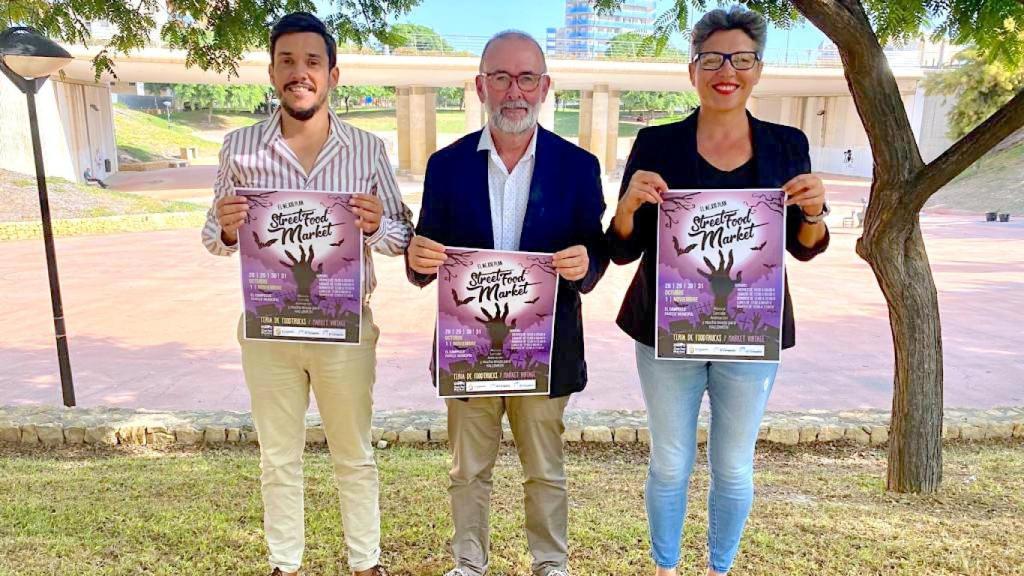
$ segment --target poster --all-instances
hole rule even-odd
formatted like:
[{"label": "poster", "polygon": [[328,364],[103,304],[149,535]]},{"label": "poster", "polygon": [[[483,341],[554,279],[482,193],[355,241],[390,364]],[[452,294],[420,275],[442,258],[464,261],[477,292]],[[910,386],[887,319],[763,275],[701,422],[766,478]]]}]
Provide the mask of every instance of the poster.
[{"label": "poster", "polygon": [[447,261],[439,268],[436,376],[439,397],[449,397],[548,394],[551,364],[558,279],[550,254],[446,248]]},{"label": "poster", "polygon": [[236,194],[247,197],[249,208],[247,219],[239,231],[242,288],[245,308],[244,334],[247,339],[348,344],[359,344],[363,295],[362,271],[363,245],[362,232],[355,224],[356,219],[349,204],[352,194],[305,191],[237,189]]},{"label": "poster", "polygon": [[658,218],[655,346],[657,358],[708,361],[780,361],[782,310],[784,301],[785,193],[777,189],[751,189],[747,190],[672,190],[665,194]]}]

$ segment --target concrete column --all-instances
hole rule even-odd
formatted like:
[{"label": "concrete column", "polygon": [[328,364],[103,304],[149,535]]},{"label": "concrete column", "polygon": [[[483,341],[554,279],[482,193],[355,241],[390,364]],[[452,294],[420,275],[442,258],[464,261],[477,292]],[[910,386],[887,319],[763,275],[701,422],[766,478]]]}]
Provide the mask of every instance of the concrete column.
[{"label": "concrete column", "polygon": [[580,90],[578,141],[579,146],[585,149],[589,149],[591,138],[591,133],[593,114],[593,91]]},{"label": "concrete column", "polygon": [[424,175],[429,156],[436,150],[436,89],[429,87],[412,87],[409,98],[410,102],[410,170],[413,175]]},{"label": "concrete column", "polygon": [[614,172],[617,166],[618,146],[619,109],[620,105],[620,92],[616,90],[609,90],[607,98],[607,112],[605,128],[606,130],[606,141],[605,156],[602,163],[605,173],[610,173]]},{"label": "concrete column", "polygon": [[596,85],[593,92],[593,99],[589,146],[585,147],[597,157],[601,164],[602,171],[607,171],[608,124],[609,110],[609,90],[607,85]]},{"label": "concrete column", "polygon": [[411,166],[411,154],[410,141],[411,137],[410,110],[410,99],[411,89],[407,87],[396,87],[396,94],[397,147],[400,173],[409,173]]},{"label": "concrete column", "polygon": [[486,124],[485,109],[476,92],[475,82],[471,81],[464,84],[464,103],[466,128],[466,132],[473,132],[482,128]]},{"label": "concrete column", "polygon": [[556,101],[554,89],[550,89],[546,98],[541,105],[539,119],[539,124],[550,131],[554,131],[555,127],[555,121]]},{"label": "concrete column", "polygon": [[794,118],[792,112],[794,107],[793,105],[795,98],[782,96],[779,109],[778,123],[800,128],[802,122],[800,118]]}]

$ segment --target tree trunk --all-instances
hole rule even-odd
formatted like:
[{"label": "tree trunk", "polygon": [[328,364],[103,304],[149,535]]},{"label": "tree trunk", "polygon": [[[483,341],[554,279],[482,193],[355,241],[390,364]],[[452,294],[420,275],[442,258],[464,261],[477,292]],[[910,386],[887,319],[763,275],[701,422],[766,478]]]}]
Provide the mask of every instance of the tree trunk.
[{"label": "tree trunk", "polygon": [[858,252],[870,265],[887,301],[895,358],[894,392],[889,443],[888,489],[899,492],[931,493],[940,487],[942,475],[943,365],[941,329],[936,289],[919,224],[915,217],[908,229],[898,229],[887,233],[865,234],[858,244]]}]

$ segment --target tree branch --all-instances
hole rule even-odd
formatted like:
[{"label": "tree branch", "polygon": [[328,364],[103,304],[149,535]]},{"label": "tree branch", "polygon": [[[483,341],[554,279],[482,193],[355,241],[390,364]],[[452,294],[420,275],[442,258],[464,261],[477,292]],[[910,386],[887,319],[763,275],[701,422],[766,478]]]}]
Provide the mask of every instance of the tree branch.
[{"label": "tree branch", "polygon": [[1020,90],[1017,95],[985,121],[955,143],[941,155],[921,170],[913,188],[914,192],[913,203],[915,210],[920,210],[933,194],[1006,138],[1024,125],[1024,90]]},{"label": "tree branch", "polygon": [[870,143],[875,163],[875,181],[904,182],[911,180],[923,165],[918,147],[894,76],[860,0],[791,0],[797,9],[836,44],[842,59],[847,82]]}]

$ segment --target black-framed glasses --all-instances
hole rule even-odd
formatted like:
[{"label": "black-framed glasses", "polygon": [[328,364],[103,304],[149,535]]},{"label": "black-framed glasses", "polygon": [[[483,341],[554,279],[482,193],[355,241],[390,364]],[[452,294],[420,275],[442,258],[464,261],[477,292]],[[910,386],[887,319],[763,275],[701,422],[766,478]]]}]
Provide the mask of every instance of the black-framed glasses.
[{"label": "black-framed glasses", "polygon": [[701,69],[708,71],[717,71],[724,65],[726,61],[729,61],[734,69],[740,71],[749,70],[753,68],[760,59],[759,53],[752,51],[743,51],[730,53],[716,52],[710,51],[708,52],[702,52],[696,55],[693,62],[698,62]]},{"label": "black-framed glasses", "polygon": [[517,75],[513,75],[506,72],[483,73],[482,75],[486,78],[490,85],[496,89],[504,91],[509,89],[514,81],[522,92],[530,92],[538,88],[544,75],[536,73],[528,72]]}]

